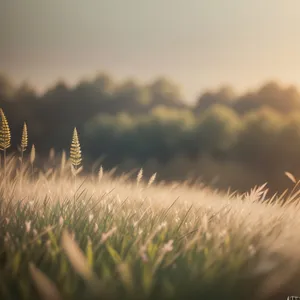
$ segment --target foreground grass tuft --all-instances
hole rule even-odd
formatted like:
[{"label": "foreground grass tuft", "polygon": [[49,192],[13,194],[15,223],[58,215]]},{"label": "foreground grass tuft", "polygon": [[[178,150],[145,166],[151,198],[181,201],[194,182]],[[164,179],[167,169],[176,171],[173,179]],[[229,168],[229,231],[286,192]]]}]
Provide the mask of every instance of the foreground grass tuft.
[{"label": "foreground grass tuft", "polygon": [[34,172],[32,164],[22,163],[22,172],[14,172],[19,166],[17,161],[11,158],[7,160],[6,174],[0,172],[0,299],[174,299],[286,299],[288,295],[300,294],[299,275],[300,215],[297,194],[288,198],[293,200],[287,205],[283,196],[266,199],[264,187],[258,188],[245,195],[222,195],[205,188],[169,185],[153,184],[155,177],[143,178],[141,170],[136,180],[130,181],[124,178],[113,179],[101,168],[101,175],[78,177],[75,185],[71,169],[72,162],[67,160],[64,152],[56,171]]},{"label": "foreground grass tuft", "polygon": [[36,152],[33,144],[28,158],[24,160],[24,153],[28,146],[28,135],[26,122],[23,127],[20,149],[21,158],[6,157],[6,151],[10,146],[11,139],[9,125],[1,109],[0,147],[3,152],[3,166],[0,170],[0,299],[36,300],[91,299],[113,300],[118,299],[234,299],[285,299],[290,295],[300,295],[300,259],[299,250],[300,240],[299,183],[293,175],[286,171],[286,175],[295,185],[291,192],[268,199],[266,185],[255,188],[243,195],[218,193],[201,186],[189,186],[185,183],[166,185],[156,181],[156,173],[146,179],[141,168],[134,180],[130,180],[130,173],[116,179],[111,178],[116,168],[106,173],[101,165],[97,175],[78,176],[83,169],[80,143],[76,127],[73,134],[68,161],[65,151],[57,161],[54,149],[50,150],[49,162],[52,167],[36,169]]}]

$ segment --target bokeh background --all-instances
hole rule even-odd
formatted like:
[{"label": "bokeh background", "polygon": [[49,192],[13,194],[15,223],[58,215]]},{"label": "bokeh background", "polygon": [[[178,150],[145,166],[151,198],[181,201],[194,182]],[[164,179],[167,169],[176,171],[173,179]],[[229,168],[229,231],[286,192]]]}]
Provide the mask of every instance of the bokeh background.
[{"label": "bokeh background", "polygon": [[20,138],[23,121],[28,124],[30,142],[34,143],[40,158],[46,157],[52,147],[58,153],[69,148],[73,127],[77,127],[80,135],[86,171],[92,170],[94,161],[110,170],[117,165],[119,173],[142,167],[147,175],[157,171],[159,180],[175,181],[199,178],[208,185],[225,190],[229,188],[245,191],[257,184],[268,182],[271,191],[282,191],[291,185],[283,172],[288,171],[300,177],[300,94],[298,89],[300,74],[300,17],[300,2],[296,0],[236,1],[163,0],[93,1],[67,0],[63,1],[13,0],[0,0],[0,107],[4,109],[11,128],[15,150]]}]

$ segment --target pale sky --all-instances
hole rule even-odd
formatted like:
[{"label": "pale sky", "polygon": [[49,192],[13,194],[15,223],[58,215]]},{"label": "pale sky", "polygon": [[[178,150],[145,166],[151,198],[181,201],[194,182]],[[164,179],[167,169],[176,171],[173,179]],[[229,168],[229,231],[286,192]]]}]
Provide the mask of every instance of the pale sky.
[{"label": "pale sky", "polygon": [[300,87],[300,0],[109,0],[0,0],[0,72],[4,72],[18,82],[25,79],[39,88],[44,88],[60,78],[72,84],[84,76],[93,76],[99,71],[106,71],[118,80],[133,77],[143,82],[154,79],[159,76],[166,76],[180,85],[184,96],[189,102],[194,101],[197,95],[207,88],[215,88],[223,84],[232,84],[239,92],[249,87],[254,88],[270,79],[277,79],[286,84],[295,84]]}]

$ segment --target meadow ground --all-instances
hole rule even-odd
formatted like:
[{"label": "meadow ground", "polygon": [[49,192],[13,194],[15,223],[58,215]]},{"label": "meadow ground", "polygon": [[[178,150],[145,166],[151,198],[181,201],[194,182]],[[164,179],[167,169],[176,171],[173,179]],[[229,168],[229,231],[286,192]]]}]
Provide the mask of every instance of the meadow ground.
[{"label": "meadow ground", "polygon": [[152,182],[140,175],[134,180],[123,177],[112,179],[107,172],[85,176],[80,174],[75,178],[70,171],[68,162],[62,161],[55,169],[51,168],[43,172],[35,170],[30,164],[22,167],[14,159],[9,159],[5,170],[0,173],[0,299],[54,299],[245,299],[287,299],[288,295],[300,295],[300,215],[297,189],[280,197],[267,198],[263,186],[243,195],[215,192],[202,186],[190,186],[183,184],[163,184]]}]

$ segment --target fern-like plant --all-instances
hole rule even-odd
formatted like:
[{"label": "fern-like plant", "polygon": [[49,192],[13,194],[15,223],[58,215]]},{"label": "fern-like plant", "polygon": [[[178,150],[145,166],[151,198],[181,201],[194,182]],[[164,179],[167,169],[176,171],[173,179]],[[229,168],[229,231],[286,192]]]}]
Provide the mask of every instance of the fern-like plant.
[{"label": "fern-like plant", "polygon": [[80,142],[79,143],[78,133],[76,128],[75,126],[73,133],[73,135],[70,150],[70,158],[73,169],[75,172],[74,174],[76,175],[79,170],[82,160]]},{"label": "fern-like plant", "polygon": [[5,115],[2,109],[0,109],[0,120],[1,118],[0,127],[0,150],[4,151],[3,152],[4,160],[4,175],[6,171],[6,151],[11,145],[11,135],[9,125]]}]

